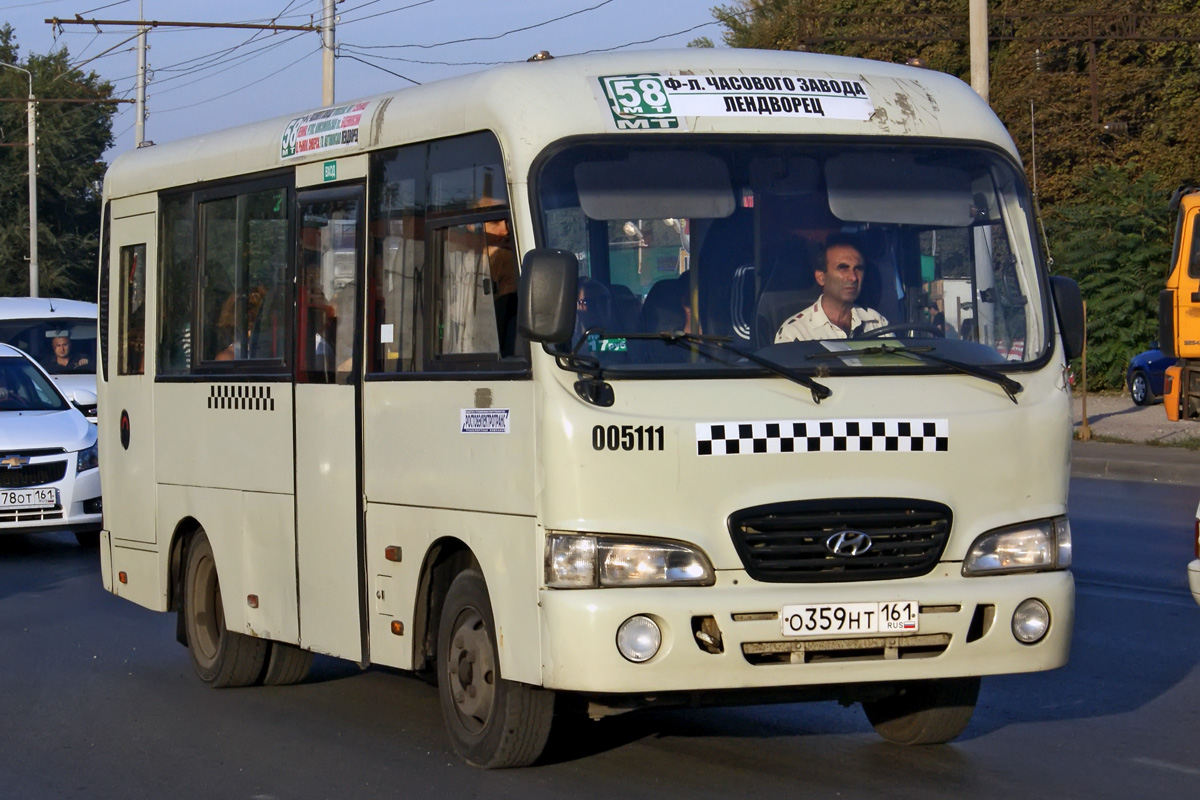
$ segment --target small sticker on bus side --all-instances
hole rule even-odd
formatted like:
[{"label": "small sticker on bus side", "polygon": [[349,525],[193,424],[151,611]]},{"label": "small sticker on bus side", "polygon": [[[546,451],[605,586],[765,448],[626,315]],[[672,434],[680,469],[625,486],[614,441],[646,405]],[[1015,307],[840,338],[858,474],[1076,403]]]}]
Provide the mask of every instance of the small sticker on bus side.
[{"label": "small sticker on bus side", "polygon": [[460,409],[461,433],[466,434],[510,434],[510,409],[474,408],[473,409]]}]

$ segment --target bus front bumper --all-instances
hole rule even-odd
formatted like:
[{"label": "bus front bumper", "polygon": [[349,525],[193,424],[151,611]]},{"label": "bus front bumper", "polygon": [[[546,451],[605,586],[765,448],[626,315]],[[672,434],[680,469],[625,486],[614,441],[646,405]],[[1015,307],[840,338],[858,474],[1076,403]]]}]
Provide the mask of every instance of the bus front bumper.
[{"label": "bus front bumper", "polygon": [[[586,693],[634,694],[808,687],[1040,671],[1063,666],[1068,659],[1074,612],[1074,584],[1070,571],[964,578],[957,564],[945,564],[926,577],[893,581],[820,584],[769,584],[756,582],[740,570],[720,572],[714,586],[685,588],[622,588],[542,591],[542,675],[545,688]],[[921,607],[916,633],[802,637],[783,636],[780,612],[785,605],[886,602],[915,600]],[[650,617],[661,632],[661,646],[653,656],[638,664],[621,656],[616,643],[618,627],[636,614]],[[1012,630],[1013,613],[1025,599],[1038,599],[1049,611],[1049,627],[1043,638],[1031,645],[1018,641]]]}]

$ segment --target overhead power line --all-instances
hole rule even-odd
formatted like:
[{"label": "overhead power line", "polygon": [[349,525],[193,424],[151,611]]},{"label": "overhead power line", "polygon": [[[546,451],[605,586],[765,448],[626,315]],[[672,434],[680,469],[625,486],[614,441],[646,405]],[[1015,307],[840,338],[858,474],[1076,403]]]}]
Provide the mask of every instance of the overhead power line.
[{"label": "overhead power line", "polygon": [[[325,75],[330,96],[332,92],[332,22],[328,22],[329,27],[312,25],[282,25],[275,23],[221,23],[190,21],[134,20],[103,20],[76,15],[74,19],[53,18],[44,20],[59,32],[67,25],[90,25],[100,32],[100,26],[135,27],[138,32],[138,69],[137,82],[136,145],[140,147],[144,141],[143,132],[145,116],[146,63],[145,56],[146,47],[145,40],[147,31],[157,28],[194,29],[240,29],[257,31],[245,44],[254,39],[258,32],[267,31],[322,32],[324,41],[321,49],[326,52]],[[289,2],[281,14],[289,10],[294,3]],[[242,89],[238,88],[221,96],[226,96]],[[332,8],[327,0],[326,9]]]},{"label": "overhead power line", "polygon": [[54,17],[43,21],[59,29],[64,25],[127,26],[151,28],[162,27],[187,28],[216,28],[266,30],[281,31],[285,30],[315,32],[321,30],[320,26],[308,25],[299,26],[289,25],[242,23],[221,23],[186,21],[128,20],[107,20],[78,18],[74,19],[66,19]]}]

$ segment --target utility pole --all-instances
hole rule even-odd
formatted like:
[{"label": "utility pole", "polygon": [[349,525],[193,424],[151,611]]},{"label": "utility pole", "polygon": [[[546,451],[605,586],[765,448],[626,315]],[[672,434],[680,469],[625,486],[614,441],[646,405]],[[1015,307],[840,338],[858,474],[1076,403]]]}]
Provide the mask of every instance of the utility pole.
[{"label": "utility pole", "polygon": [[43,21],[59,29],[66,25],[89,25],[99,30],[100,26],[133,27],[138,30],[138,56],[137,117],[135,124],[137,146],[141,146],[144,141],[146,70],[146,36],[150,29],[161,27],[173,27],[262,30],[277,32],[283,31],[322,32],[325,52],[324,70],[325,74],[323,95],[330,98],[325,104],[332,104],[333,88],[333,0],[325,0],[325,10],[328,26],[237,23],[224,23],[145,20],[139,4],[139,20],[87,19],[79,17],[68,19],[54,17]]},{"label": "utility pole", "polygon": [[971,86],[985,102],[989,102],[988,22],[987,17],[987,0],[969,0],[969,42],[971,77]]},{"label": "utility pole", "polygon": [[[142,147],[145,137],[145,131],[146,69],[146,51],[147,45],[146,38],[147,28],[143,25],[139,25],[138,30],[137,48],[138,58],[136,94],[135,139],[135,147]],[[139,0],[139,20],[144,20],[143,1]]]},{"label": "utility pole", "polygon": [[29,248],[29,277],[30,297],[38,297],[38,254],[37,231],[38,226],[37,193],[36,124],[36,106],[33,88],[33,81],[31,72],[15,65],[0,62],[0,65],[25,73],[29,81],[29,91],[27,103],[27,128],[29,212],[30,239]]},{"label": "utility pole", "polygon": [[335,63],[334,59],[335,49],[334,29],[335,23],[335,0],[324,0],[324,15],[322,31],[323,73],[322,106],[332,106],[335,102],[334,79]]}]

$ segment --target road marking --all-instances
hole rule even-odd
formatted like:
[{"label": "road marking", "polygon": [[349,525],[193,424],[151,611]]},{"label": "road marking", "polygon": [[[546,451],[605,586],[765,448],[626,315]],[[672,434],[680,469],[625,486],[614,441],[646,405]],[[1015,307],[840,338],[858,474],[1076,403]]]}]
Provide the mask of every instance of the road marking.
[{"label": "road marking", "polygon": [[1131,759],[1134,763],[1188,775],[1200,776],[1200,769],[1190,767],[1156,759],[1141,757]]}]

